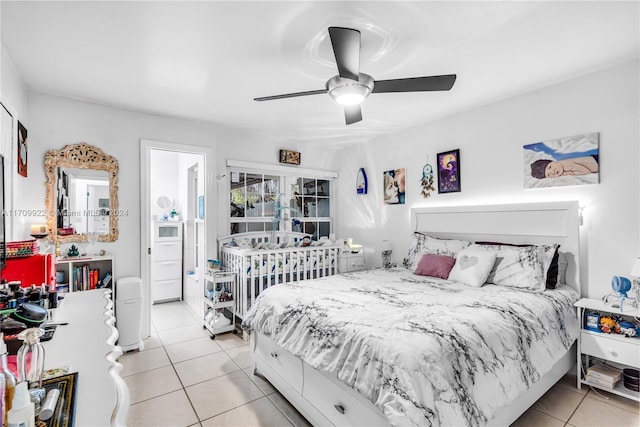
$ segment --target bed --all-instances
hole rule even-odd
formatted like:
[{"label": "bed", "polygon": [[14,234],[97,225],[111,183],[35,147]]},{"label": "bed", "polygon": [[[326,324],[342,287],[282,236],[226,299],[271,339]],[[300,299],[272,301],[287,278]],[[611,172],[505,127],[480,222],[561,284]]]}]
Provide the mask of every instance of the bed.
[{"label": "bed", "polygon": [[237,285],[236,296],[236,316],[242,319],[260,293],[265,289],[276,284],[288,282],[296,282],[333,275],[337,273],[337,265],[338,253],[342,246],[332,243],[327,240],[311,241],[309,234],[293,232],[276,231],[274,232],[256,232],[240,233],[218,239],[222,266],[236,274]]},{"label": "bed", "polygon": [[509,425],[575,365],[575,352],[571,349],[578,335],[578,324],[572,305],[579,297],[579,218],[577,201],[548,203],[412,209],[413,230],[447,241],[461,240],[540,245],[560,244],[567,261],[564,283],[551,290],[537,290],[490,285],[475,287],[427,276],[418,276],[408,269],[375,270],[339,275],[301,283],[274,287],[263,293],[245,317],[243,326],[251,330],[251,347],[256,372],[264,376],[314,425]]}]

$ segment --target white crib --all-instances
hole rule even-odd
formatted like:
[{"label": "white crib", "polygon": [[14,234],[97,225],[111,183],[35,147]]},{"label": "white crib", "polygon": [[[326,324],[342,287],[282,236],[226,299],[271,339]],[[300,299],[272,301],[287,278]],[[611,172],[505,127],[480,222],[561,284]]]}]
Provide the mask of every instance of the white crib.
[{"label": "white crib", "polygon": [[[231,235],[218,239],[222,266],[236,273],[237,282],[235,300],[236,316],[242,318],[262,290],[270,286],[282,283],[299,281],[333,275],[338,273],[338,255],[341,245],[321,242],[311,242],[310,246],[301,246],[304,237],[311,237],[307,234],[291,232],[251,232]],[[237,246],[230,246],[231,242],[241,243]]]}]

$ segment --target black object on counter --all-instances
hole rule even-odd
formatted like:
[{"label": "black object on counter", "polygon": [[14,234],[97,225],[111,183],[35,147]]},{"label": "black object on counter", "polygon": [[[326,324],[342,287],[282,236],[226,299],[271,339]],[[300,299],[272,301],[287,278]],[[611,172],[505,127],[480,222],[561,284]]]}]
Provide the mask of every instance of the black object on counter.
[{"label": "black object on counter", "polygon": [[10,315],[12,318],[21,322],[24,322],[27,327],[39,327],[46,320],[47,314],[47,310],[43,307],[39,305],[31,303],[24,303],[19,305],[15,311]]}]

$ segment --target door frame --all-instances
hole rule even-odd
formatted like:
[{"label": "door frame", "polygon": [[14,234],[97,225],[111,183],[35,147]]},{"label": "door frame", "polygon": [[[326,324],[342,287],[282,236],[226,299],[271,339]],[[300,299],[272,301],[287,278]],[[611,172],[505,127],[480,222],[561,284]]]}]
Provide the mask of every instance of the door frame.
[{"label": "door frame", "polygon": [[151,213],[150,188],[150,159],[151,151],[155,149],[183,153],[203,155],[204,159],[205,226],[206,240],[206,252],[208,256],[216,251],[216,246],[214,232],[217,228],[215,220],[215,206],[214,201],[217,196],[217,189],[215,185],[215,165],[214,158],[215,152],[214,147],[210,147],[177,143],[146,139],[140,139],[140,184],[141,189],[140,248],[141,276],[143,287],[142,338],[150,337],[151,327],[150,311],[152,303],[150,295],[151,257],[149,253],[151,246],[151,226],[152,222]]}]

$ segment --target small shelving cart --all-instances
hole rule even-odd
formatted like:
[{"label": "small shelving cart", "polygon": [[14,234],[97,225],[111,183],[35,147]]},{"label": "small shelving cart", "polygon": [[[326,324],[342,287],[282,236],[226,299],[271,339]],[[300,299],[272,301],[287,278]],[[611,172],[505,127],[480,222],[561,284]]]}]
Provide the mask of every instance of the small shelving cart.
[{"label": "small shelving cart", "polygon": [[219,268],[221,269],[211,270],[204,276],[204,314],[203,327],[209,331],[213,340],[217,334],[231,331],[237,333],[235,325],[235,316],[236,276],[234,272],[225,268]]}]

